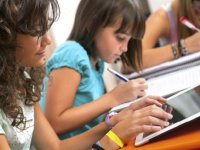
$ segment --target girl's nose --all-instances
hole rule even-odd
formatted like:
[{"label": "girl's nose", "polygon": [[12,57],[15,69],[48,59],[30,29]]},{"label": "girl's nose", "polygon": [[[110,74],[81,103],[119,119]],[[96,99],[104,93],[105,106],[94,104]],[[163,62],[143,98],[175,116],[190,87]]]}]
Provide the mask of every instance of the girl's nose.
[{"label": "girl's nose", "polygon": [[43,41],[46,45],[50,45],[52,42],[52,40],[50,34],[48,32],[44,34],[43,37]]},{"label": "girl's nose", "polygon": [[124,52],[122,53],[127,52],[127,47],[122,47],[121,50],[121,52]]}]

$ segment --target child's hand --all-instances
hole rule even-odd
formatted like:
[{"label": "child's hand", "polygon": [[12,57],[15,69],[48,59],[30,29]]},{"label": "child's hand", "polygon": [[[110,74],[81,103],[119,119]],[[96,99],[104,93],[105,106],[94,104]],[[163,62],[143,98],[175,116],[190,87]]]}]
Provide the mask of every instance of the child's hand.
[{"label": "child's hand", "polygon": [[145,97],[144,97],[137,101],[133,103],[129,106],[129,109],[132,109],[134,111],[150,105],[156,105],[160,107],[162,107],[162,106],[166,101],[167,100],[160,96],[147,96]]},{"label": "child's hand", "polygon": [[112,98],[112,102],[113,106],[115,106],[125,102],[128,101],[135,99],[140,96],[144,96],[145,95],[145,91],[147,88],[146,80],[143,78],[137,78],[139,79],[131,80],[130,81],[126,83],[120,84],[109,93],[110,94]]},{"label": "child's hand", "polygon": [[[137,135],[142,132],[156,132],[162,129],[162,127],[165,127],[169,125],[170,124],[166,121],[164,120],[168,120],[172,118],[172,115],[166,112],[160,107],[156,105],[145,106],[144,108],[133,111],[132,109],[128,108],[127,107],[126,113],[127,113],[125,118],[124,116],[124,119],[117,123],[115,127],[112,129],[123,141],[125,143],[129,142],[129,141],[134,139],[136,136]],[[124,113],[125,112],[121,112],[113,117],[122,117],[118,115],[122,115],[120,113]]]},{"label": "child's hand", "polygon": [[185,39],[185,47],[188,49],[189,53],[192,53],[200,50],[199,48],[200,46],[200,32],[198,32],[196,33],[191,36],[189,36],[189,37]]},{"label": "child's hand", "polygon": [[141,99],[140,100],[133,103],[128,107],[124,109],[119,113],[117,114],[119,115],[115,116],[112,118],[110,119],[114,119],[114,124],[116,124],[116,122],[120,122],[120,121],[124,120],[131,115],[132,112],[143,108],[148,106],[155,105],[161,108],[162,106],[166,101],[167,100],[159,96],[148,96],[146,97],[145,97]]},{"label": "child's hand", "polygon": [[[118,135],[121,140],[125,143],[129,142],[129,141],[134,139],[139,133],[144,132],[155,132],[161,130],[162,127],[166,127],[170,124],[166,121],[172,118],[172,115],[166,112],[160,107],[167,101],[163,98],[158,96],[147,96],[149,97],[145,97],[138,101],[132,104],[128,107],[117,114],[110,119],[111,123],[115,126],[111,130]],[[119,148],[114,142],[110,141],[109,146],[115,149]]]}]

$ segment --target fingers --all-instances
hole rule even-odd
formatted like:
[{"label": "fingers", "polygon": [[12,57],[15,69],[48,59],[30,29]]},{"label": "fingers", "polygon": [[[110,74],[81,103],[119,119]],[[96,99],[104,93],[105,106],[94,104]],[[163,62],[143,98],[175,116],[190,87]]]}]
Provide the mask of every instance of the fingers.
[{"label": "fingers", "polygon": [[160,128],[168,126],[169,124],[168,120],[172,118],[172,115],[169,113],[168,113],[161,108],[155,105],[151,105],[151,106],[146,107],[142,109],[138,110],[133,113],[135,113],[133,117],[134,117],[135,120],[137,120],[139,125],[144,126],[142,125],[156,126],[160,126]]},{"label": "fingers", "polygon": [[131,80],[125,83],[121,84],[114,88],[111,92],[112,94],[116,99],[118,103],[116,104],[120,103],[134,99],[135,99],[139,96],[144,96],[145,94],[145,90],[147,89],[147,85],[145,79],[140,78],[142,79]]},{"label": "fingers", "polygon": [[137,84],[138,85],[138,89],[141,90],[145,90],[149,87],[148,86],[145,79],[143,78],[137,78],[139,79],[131,80],[131,81],[133,84]]},{"label": "fingers", "polygon": [[140,90],[138,89],[137,93],[137,97],[142,97],[146,95],[146,91],[144,90]]},{"label": "fingers", "polygon": [[146,82],[145,78],[138,78],[131,81],[135,81],[141,84],[147,83]]},{"label": "fingers", "polygon": [[162,106],[166,101],[167,100],[159,96],[147,96],[142,98],[130,105],[130,107],[132,110],[136,110],[147,106],[155,104],[156,105],[160,107],[162,107]]},{"label": "fingers", "polygon": [[170,120],[168,119],[172,119],[173,116],[169,113],[168,113],[162,109],[162,108],[155,105],[150,105],[152,106],[148,106],[139,110],[135,111],[136,112],[140,114],[140,117],[152,116],[153,117],[159,118],[164,120],[165,119]]},{"label": "fingers", "polygon": [[144,133],[142,132],[147,133],[156,132],[161,130],[162,128],[159,126],[145,125],[141,125],[143,126],[139,126],[138,125],[137,130],[138,135],[140,133]]},{"label": "fingers", "polygon": [[161,107],[165,102],[166,104],[166,99],[162,98],[164,97],[156,96],[148,96],[144,98],[143,98],[142,102],[144,106],[146,106],[154,104]]},{"label": "fingers", "polygon": [[[142,132],[148,133],[152,132],[156,132],[160,130],[164,127],[167,127],[169,124],[168,120],[172,118],[172,115],[163,110],[161,107],[155,105],[151,105],[135,111],[133,111],[130,109],[123,112],[128,114],[128,117],[126,117],[122,120],[120,122],[118,125],[123,126],[123,128],[126,128],[126,132],[122,132],[125,134],[119,136],[124,138],[122,139],[129,139],[130,141],[130,137],[134,137],[138,134]],[[171,110],[172,109],[168,110],[171,111]],[[118,116],[120,114],[119,112]]]},{"label": "fingers", "polygon": [[166,101],[166,99],[160,96],[148,96],[149,98],[158,100],[159,101],[163,103],[167,102]]},{"label": "fingers", "polygon": [[[166,112],[171,114],[173,110],[173,107],[167,104],[164,104],[162,107],[162,109],[166,111]],[[166,119],[165,121],[167,121]]]},{"label": "fingers", "polygon": [[140,78],[138,79],[137,79],[129,81],[130,83],[131,85],[132,83],[132,91],[133,91],[138,94],[137,95],[135,98],[137,98],[139,96],[145,96],[146,94],[145,90],[149,87],[148,86],[145,79],[144,78]]},{"label": "fingers", "polygon": [[140,125],[144,125],[155,126],[159,126],[160,128],[167,127],[169,124],[170,123],[166,121],[155,117],[150,116],[146,116],[148,117],[145,117],[141,120]]}]

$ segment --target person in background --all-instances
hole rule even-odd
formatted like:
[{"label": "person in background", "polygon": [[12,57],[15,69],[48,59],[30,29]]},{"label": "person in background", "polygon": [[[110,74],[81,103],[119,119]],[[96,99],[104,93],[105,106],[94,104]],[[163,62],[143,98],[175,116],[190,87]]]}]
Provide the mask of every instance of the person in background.
[{"label": "person in background", "polygon": [[[180,18],[183,16],[190,20],[195,26],[200,27],[200,20],[199,22],[200,14],[200,0],[173,0],[172,3],[166,5],[151,14],[148,18],[146,22],[146,30],[142,41],[143,57],[143,68],[147,68],[153,66],[158,65],[165,62],[173,60],[191,53],[199,52],[200,48],[200,32],[197,32],[187,27],[180,22]],[[133,69],[125,64],[122,68],[122,71],[124,74],[133,72]],[[154,47],[159,40],[160,46]]]},{"label": "person in background", "polygon": [[[45,61],[47,46],[51,44],[51,40],[47,31],[59,15],[59,8],[56,0],[1,0],[0,3],[0,71],[0,150],[29,150],[32,142],[36,149],[47,150],[61,150],[65,149],[76,150],[87,150],[91,148],[91,145],[95,143],[103,137],[110,129],[104,121],[92,129],[78,136],[61,141],[58,138],[56,134],[44,116],[39,106],[38,100],[39,98],[42,79],[44,75],[43,68]],[[140,132],[154,132],[160,130],[162,125],[168,123],[159,119],[160,118],[166,119],[171,116],[159,108],[166,101],[159,97],[151,97],[145,99],[133,105],[109,119],[109,125],[112,125],[112,129],[117,135],[119,131],[128,127],[130,132],[128,133],[119,134],[119,137],[123,140],[134,136]],[[151,126],[151,124],[159,125],[157,126]],[[134,122],[133,120],[138,120],[138,122]],[[104,146],[107,150],[109,147]],[[50,13],[47,12],[50,8]]]}]

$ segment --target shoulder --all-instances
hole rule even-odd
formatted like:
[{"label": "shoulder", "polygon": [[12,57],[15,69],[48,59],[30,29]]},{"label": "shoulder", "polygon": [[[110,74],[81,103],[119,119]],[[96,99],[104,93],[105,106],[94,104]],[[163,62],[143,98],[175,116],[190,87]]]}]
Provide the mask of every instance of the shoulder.
[{"label": "shoulder", "polygon": [[76,70],[79,70],[81,65],[85,64],[89,64],[89,56],[88,56],[86,51],[80,44],[75,41],[67,41],[61,45],[54,51],[52,55],[48,61],[46,66],[47,72],[48,73],[50,73],[53,69],[57,69],[63,67],[68,67],[72,68]]},{"label": "shoulder", "polygon": [[[147,20],[146,22],[146,26],[147,30],[151,30],[151,31],[153,30],[155,33],[155,31],[159,33],[161,37],[162,36],[165,36],[169,30],[169,26],[170,27],[168,18],[167,13],[163,8],[161,8],[151,14]],[[157,29],[155,30],[152,29]]]},{"label": "shoulder", "polygon": [[80,44],[75,41],[66,41],[66,42],[60,45],[55,51],[50,58],[51,59],[52,59],[59,56],[61,57],[62,55],[62,57],[70,55],[72,56],[75,55],[75,56],[78,55],[87,55],[86,51]]},{"label": "shoulder", "polygon": [[158,22],[161,23],[167,22],[165,21],[168,19],[166,11],[162,8],[161,8],[157,10],[151,14],[147,20],[147,23],[154,23],[154,24]]}]

